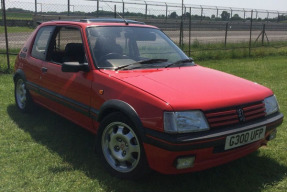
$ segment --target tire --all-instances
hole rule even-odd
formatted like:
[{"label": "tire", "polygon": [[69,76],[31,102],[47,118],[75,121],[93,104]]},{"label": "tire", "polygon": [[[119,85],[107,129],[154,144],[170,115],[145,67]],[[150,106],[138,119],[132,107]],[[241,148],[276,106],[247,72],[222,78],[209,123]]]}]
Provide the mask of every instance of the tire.
[{"label": "tire", "polygon": [[30,112],[32,111],[34,106],[33,101],[28,90],[26,88],[25,80],[20,77],[17,77],[15,81],[15,87],[14,92],[16,104],[19,109],[23,112]]},{"label": "tire", "polygon": [[138,134],[130,120],[125,116],[122,113],[116,112],[111,114],[104,118],[100,125],[99,131],[97,135],[97,150],[103,163],[107,169],[111,174],[121,178],[130,179],[137,179],[142,177],[149,172],[149,168],[146,159],[141,139]]}]

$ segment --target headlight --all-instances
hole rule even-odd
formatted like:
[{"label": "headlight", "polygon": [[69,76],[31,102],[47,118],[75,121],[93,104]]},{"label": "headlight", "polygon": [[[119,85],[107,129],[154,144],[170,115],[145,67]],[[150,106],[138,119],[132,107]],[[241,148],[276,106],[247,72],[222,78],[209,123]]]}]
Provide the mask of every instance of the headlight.
[{"label": "headlight", "polygon": [[274,113],[278,111],[279,111],[279,105],[278,105],[276,97],[274,95],[270,97],[264,99],[265,108],[266,116]]},{"label": "headlight", "polygon": [[164,115],[164,129],[166,132],[173,133],[180,133],[195,132],[209,130],[209,126],[204,115],[201,111],[188,111],[184,112],[165,112]]}]

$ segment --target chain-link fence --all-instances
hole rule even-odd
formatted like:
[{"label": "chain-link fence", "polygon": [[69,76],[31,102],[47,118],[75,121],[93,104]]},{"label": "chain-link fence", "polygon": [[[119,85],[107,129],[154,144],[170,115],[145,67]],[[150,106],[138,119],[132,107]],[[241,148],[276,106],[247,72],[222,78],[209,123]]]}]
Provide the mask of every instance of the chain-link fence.
[{"label": "chain-link fence", "polygon": [[[148,24],[157,26],[161,29],[176,43],[187,53],[190,55],[197,51],[211,51],[220,49],[224,50],[248,48],[250,53],[252,48],[264,45],[268,45],[271,42],[280,42],[282,46],[287,46],[287,12],[283,12],[267,10],[255,10],[247,9],[205,6],[185,4],[164,3],[149,1],[121,0],[102,0],[86,1],[84,5],[75,0],[67,0],[67,4],[53,4],[47,1],[27,0],[27,2],[16,0],[1,0],[1,8],[0,25],[2,26],[0,32],[0,69],[6,66],[10,68],[9,61],[9,57],[15,55],[22,46],[33,30],[37,25],[37,21],[60,20],[86,18],[101,17],[124,18],[142,21]],[[7,29],[7,34],[4,30]]]}]

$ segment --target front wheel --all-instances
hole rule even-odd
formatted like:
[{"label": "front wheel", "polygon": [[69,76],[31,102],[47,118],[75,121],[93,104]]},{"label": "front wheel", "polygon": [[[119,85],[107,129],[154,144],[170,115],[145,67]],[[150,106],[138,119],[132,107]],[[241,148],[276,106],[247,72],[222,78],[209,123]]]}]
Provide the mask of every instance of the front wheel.
[{"label": "front wheel", "polygon": [[137,178],[142,176],[148,169],[143,147],[139,136],[136,132],[132,123],[127,117],[120,113],[112,113],[105,118],[101,123],[101,124],[98,136],[98,150],[100,153],[101,158],[103,162],[107,168],[112,174],[122,178]]}]

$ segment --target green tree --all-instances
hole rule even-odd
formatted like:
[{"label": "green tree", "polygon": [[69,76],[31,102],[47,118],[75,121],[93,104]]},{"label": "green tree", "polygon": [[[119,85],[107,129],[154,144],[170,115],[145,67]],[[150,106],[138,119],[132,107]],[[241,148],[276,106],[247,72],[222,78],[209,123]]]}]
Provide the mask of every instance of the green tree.
[{"label": "green tree", "polygon": [[241,20],[242,19],[238,14],[234,14],[232,18],[230,19],[235,20]]},{"label": "green tree", "polygon": [[176,12],[172,12],[169,16],[170,18],[174,19],[178,17],[177,13]]},{"label": "green tree", "polygon": [[230,18],[230,13],[229,13],[226,11],[222,11],[221,15],[221,19],[224,21],[228,21]]},{"label": "green tree", "polygon": [[191,16],[192,15],[188,12],[187,12],[182,16],[185,18],[190,18]]}]

